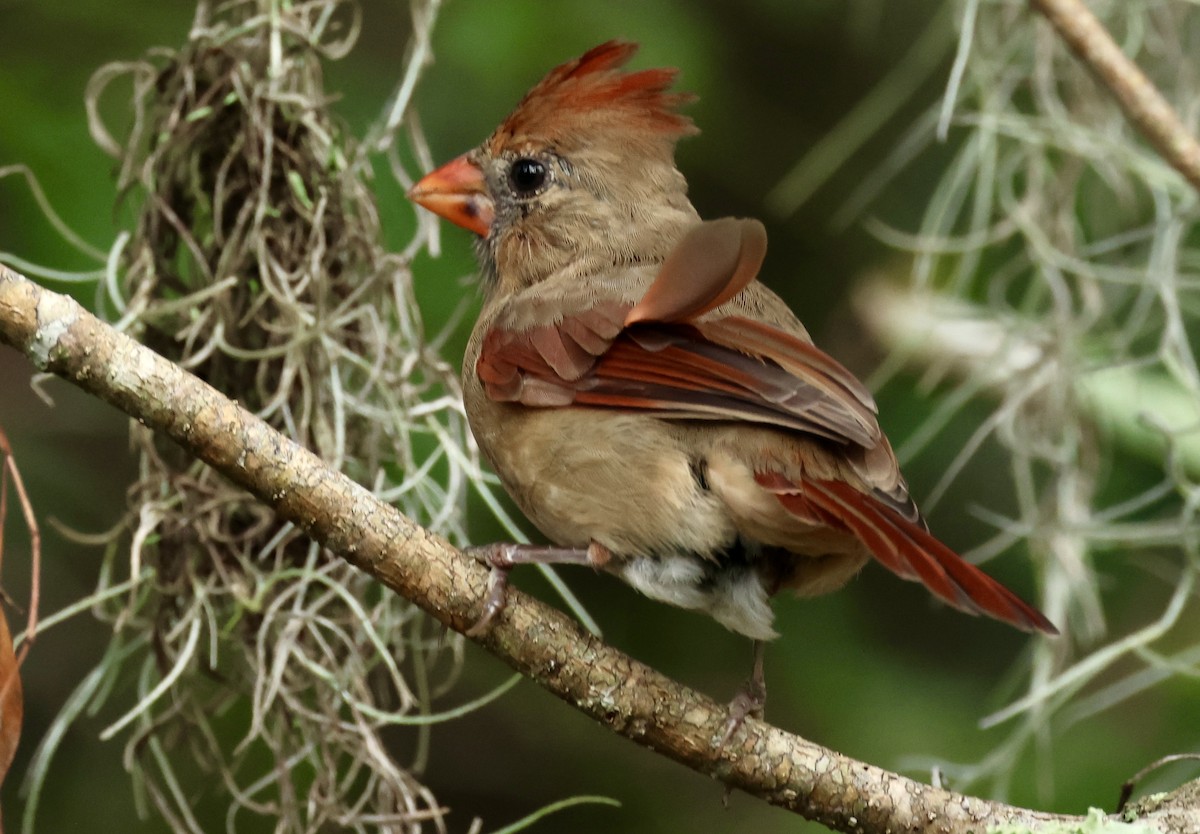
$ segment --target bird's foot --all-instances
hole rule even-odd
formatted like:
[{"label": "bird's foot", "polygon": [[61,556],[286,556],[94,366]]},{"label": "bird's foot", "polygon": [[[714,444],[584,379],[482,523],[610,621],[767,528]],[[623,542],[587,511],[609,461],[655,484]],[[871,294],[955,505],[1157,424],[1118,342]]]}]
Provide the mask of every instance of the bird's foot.
[{"label": "bird's foot", "polygon": [[766,697],[764,662],[765,642],[756,640],[753,645],[753,661],[751,675],[741,686],[729,704],[729,713],[719,745],[719,749],[724,749],[734,735],[744,723],[747,717],[763,720]]},{"label": "bird's foot", "polygon": [[[729,704],[729,713],[724,726],[724,730],[717,748],[719,754],[724,751],[734,735],[743,725],[747,717],[752,717],[758,720],[763,720],[766,698],[764,664],[765,642],[758,640],[753,643],[753,662],[751,675],[741,686]],[[723,794],[722,802],[727,808],[733,788],[727,785]]]},{"label": "bird's foot", "polygon": [[510,556],[503,551],[516,546],[507,544],[493,544],[468,548],[463,551],[484,565],[490,568],[487,593],[480,618],[465,632],[468,637],[482,636],[489,631],[498,615],[504,610],[507,596],[508,576],[514,564]]},{"label": "bird's foot", "polygon": [[465,548],[464,552],[490,569],[487,593],[479,620],[466,631],[467,636],[477,637],[487,633],[506,606],[509,573],[517,564],[582,564],[600,568],[612,558],[606,547],[592,541],[587,548],[569,548],[509,543],[496,543]]},{"label": "bird's foot", "polygon": [[724,748],[744,723],[747,717],[752,717],[759,720],[763,720],[766,697],[765,686],[763,682],[750,679],[743,684],[729,704],[729,712],[720,742],[720,747]]}]

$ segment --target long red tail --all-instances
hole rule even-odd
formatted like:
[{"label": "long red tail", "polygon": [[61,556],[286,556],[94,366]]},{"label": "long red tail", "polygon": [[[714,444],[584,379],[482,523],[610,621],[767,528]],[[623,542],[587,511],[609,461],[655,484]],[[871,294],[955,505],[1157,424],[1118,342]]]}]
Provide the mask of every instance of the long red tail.
[{"label": "long red tail", "polygon": [[805,480],[803,494],[806,501],[839,521],[865,544],[881,563],[903,578],[922,582],[936,595],[950,604],[971,614],[984,613],[1023,630],[1059,634],[1058,629],[1042,614],[974,565],[966,561],[922,527],[908,520],[895,511],[842,482]]}]

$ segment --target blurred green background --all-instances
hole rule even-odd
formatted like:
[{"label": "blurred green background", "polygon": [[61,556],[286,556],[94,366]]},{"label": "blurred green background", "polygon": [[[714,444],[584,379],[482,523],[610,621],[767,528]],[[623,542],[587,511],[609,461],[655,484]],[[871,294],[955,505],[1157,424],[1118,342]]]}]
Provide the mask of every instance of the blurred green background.
[{"label": "blurred green background", "polygon": [[[883,3],[878,0],[625,1],[455,0],[444,7],[433,34],[436,59],[418,90],[417,105],[435,159],[446,160],[479,142],[548,68],[609,37],[626,37],[644,44],[634,66],[680,66],[682,87],[701,96],[689,110],[703,133],[682,143],[678,157],[702,216],[750,215],[766,220],[772,243],[763,278],[792,302],[820,344],[865,376],[880,362],[850,314],[846,296],[867,270],[904,270],[904,260],[854,225],[837,228],[829,220],[910,124],[943,90],[954,43],[952,20],[934,0]],[[914,761],[971,761],[1004,738],[1004,727],[982,732],[976,721],[1014,695],[1009,684],[1026,658],[1023,634],[936,606],[923,590],[870,567],[845,592],[811,602],[778,602],[780,639],[768,650],[769,720],[864,761],[928,778]],[[478,814],[489,831],[553,801],[578,793],[612,796],[623,808],[580,807],[550,818],[535,831],[791,831],[820,828],[736,794],[723,809],[720,786],[607,733],[526,682],[498,702],[437,730],[426,783],[447,808],[450,831],[465,831]],[[149,1],[0,2],[0,165],[28,164],[67,223],[101,249],[130,218],[114,205],[113,164],[88,137],[82,101],[89,75],[105,61],[137,59],[154,44],[181,44],[191,19],[190,3]],[[30,368],[15,352],[0,348],[0,424],[11,440],[45,532],[44,611],[52,611],[88,592],[100,562],[99,550],[67,543],[52,527],[51,518],[92,533],[116,524],[133,471],[123,416],[56,381],[44,385],[56,406],[47,408],[29,389]],[[1111,809],[1121,782],[1150,760],[1195,743],[1200,685],[1179,680],[1048,738],[1013,781],[1008,800],[1050,810],[1082,812],[1091,804]],[[598,618],[609,642],[720,700],[730,696],[749,668],[749,645],[703,618],[652,604],[607,578],[566,570],[566,579]],[[66,733],[43,800],[37,831],[135,831],[165,831],[161,821],[138,821],[119,742],[101,744],[96,734],[114,715],[86,716]],[[930,40],[934,71],[876,136],[791,217],[769,214],[764,198],[803,154],[896,66],[936,18],[945,35]],[[14,828],[23,802],[17,788],[33,748],[72,689],[97,660],[108,636],[83,617],[40,638],[25,668],[27,715],[22,747],[2,794],[4,813]],[[341,96],[333,107],[357,134],[379,113],[397,80],[410,23],[405,3],[366,1],[363,38],[348,60],[328,66],[328,88]],[[966,550],[991,532],[967,511],[976,503],[1006,512],[1007,471],[997,449],[985,446],[930,517],[933,528],[949,545]],[[20,178],[0,179],[0,250],[58,269],[95,268],[56,237]],[[418,294],[431,329],[446,319],[474,267],[467,232],[446,228],[441,260],[417,263]],[[899,228],[914,229],[949,148],[936,148],[922,156],[871,208]],[[966,411],[905,471],[919,501],[987,412],[982,405]],[[895,441],[908,437],[931,406],[910,377],[901,376],[880,391],[882,424]],[[1160,604],[1162,589],[1140,588],[1141,575],[1123,576],[1104,592],[1117,629]],[[375,180],[390,242],[398,246],[412,235],[413,212],[396,184],[383,173]],[[468,674],[446,704],[459,703],[502,680],[508,672],[490,656],[468,647]],[[10,518],[4,588],[23,601],[27,584],[21,525]],[[988,567],[1025,596],[1033,594],[1030,566],[1011,556]],[[532,571],[516,578],[521,586],[550,598]],[[1154,785],[1168,787],[1187,772],[1167,770]],[[469,321],[450,344],[460,351]],[[481,522],[479,539],[496,535]]]}]

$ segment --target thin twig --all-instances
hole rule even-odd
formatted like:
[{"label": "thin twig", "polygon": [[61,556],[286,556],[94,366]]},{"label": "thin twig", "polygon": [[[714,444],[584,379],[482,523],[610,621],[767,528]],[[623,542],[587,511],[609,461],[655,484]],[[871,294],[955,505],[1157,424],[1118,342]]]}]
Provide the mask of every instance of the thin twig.
[{"label": "thin twig", "polygon": [[1177,169],[1196,189],[1200,191],[1200,144],[1182,121],[1173,107],[1142,71],[1126,56],[1107,30],[1081,0],[1031,0],[1031,4],[1047,18],[1061,37],[1112,93],[1129,119],[1170,165]]},{"label": "thin twig", "polygon": [[3,555],[3,530],[6,513],[7,479],[11,478],[15,495],[20,506],[30,539],[30,564],[31,576],[26,625],[23,642],[17,655],[17,665],[22,664],[37,633],[40,593],[41,536],[31,502],[26,491],[7,436],[0,427],[0,559]]},{"label": "thin twig", "polygon": [[1115,813],[1120,815],[1124,810],[1135,789],[1142,779],[1153,771],[1168,764],[1180,761],[1200,761],[1200,753],[1183,753],[1164,756],[1145,766],[1122,785]]},{"label": "thin twig", "polygon": [[[464,632],[480,617],[488,571],[280,434],[219,392],[89,314],[72,299],[45,290],[0,265],[0,341],[19,349],[39,368],[53,372],[110,403],[170,438],[305,530],[315,540],[412,601],[453,630]],[[1028,810],[944,791],[851,759],[751,718],[726,746],[719,741],[727,716],[726,708],[602,643],[561,612],[514,591],[504,613],[479,643],[518,671],[615,732],[732,786],[842,832],[933,831],[949,834],[1013,824],[1034,828],[1074,818]]]}]

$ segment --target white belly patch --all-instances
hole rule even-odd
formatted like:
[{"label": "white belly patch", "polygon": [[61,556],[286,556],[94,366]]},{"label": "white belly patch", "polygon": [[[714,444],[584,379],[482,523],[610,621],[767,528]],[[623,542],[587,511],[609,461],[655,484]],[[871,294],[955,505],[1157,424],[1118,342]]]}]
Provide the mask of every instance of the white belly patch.
[{"label": "white belly patch", "polygon": [[622,564],[616,569],[623,580],[650,598],[683,608],[706,613],[731,630],[756,640],[768,640],[778,636],[772,626],[773,614],[767,593],[757,572],[748,568],[732,568],[713,575],[710,571],[714,565],[694,557],[669,556],[658,558],[634,558]]}]

